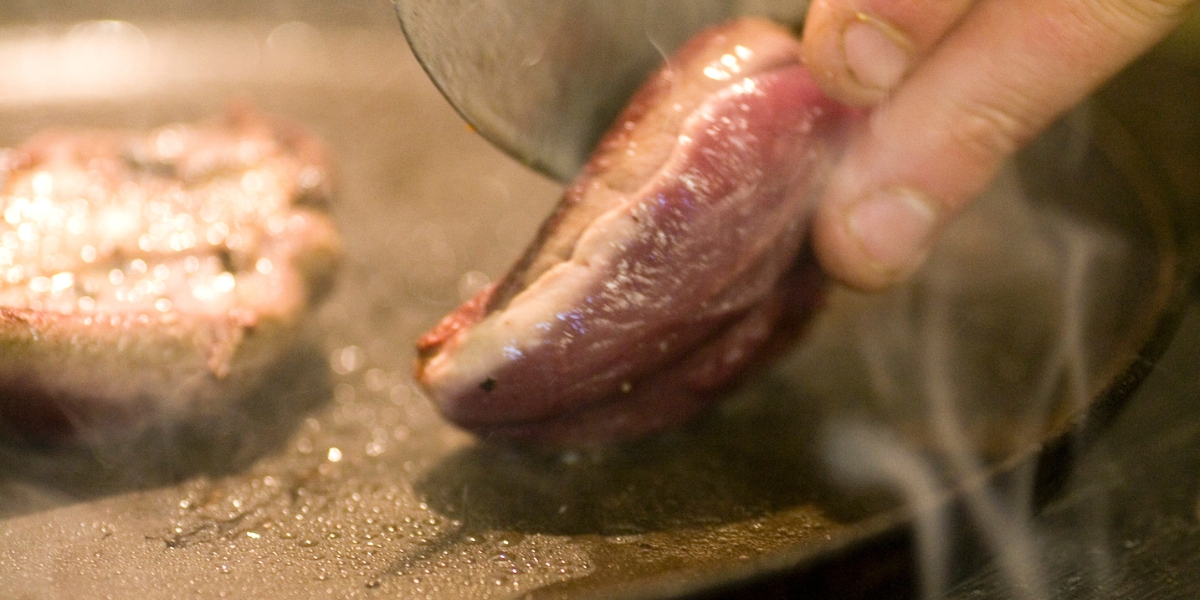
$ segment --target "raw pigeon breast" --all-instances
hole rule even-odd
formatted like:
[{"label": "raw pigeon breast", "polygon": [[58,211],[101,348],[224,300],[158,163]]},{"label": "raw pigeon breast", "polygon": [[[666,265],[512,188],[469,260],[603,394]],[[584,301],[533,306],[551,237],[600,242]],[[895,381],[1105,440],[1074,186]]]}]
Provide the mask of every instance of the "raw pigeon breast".
[{"label": "raw pigeon breast", "polygon": [[506,276],[455,311],[419,340],[418,379],[446,418],[480,434],[569,445],[640,436],[684,422],[707,408],[748,369],[795,338],[822,298],[822,277],[804,250],[809,218],[829,164],[835,158],[846,128],[858,113],[825,98],[799,60],[798,42],[785,29],[759,19],[741,19],[704,31],[689,42],[636,93],[529,248]]}]

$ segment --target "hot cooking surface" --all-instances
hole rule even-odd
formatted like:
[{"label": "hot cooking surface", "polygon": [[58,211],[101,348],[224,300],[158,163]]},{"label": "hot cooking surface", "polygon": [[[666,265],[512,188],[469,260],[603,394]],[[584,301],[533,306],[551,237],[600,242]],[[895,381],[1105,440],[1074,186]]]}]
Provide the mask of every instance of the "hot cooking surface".
[{"label": "hot cooking surface", "polygon": [[[909,507],[924,515],[1001,471],[1034,486],[1032,464],[1045,440],[1060,440],[1084,414],[1117,406],[1170,336],[1190,259],[1176,190],[1158,184],[1156,167],[1102,105],[1075,115],[1037,143],[955,229],[914,284],[879,298],[835,291],[808,340],[783,363],[747,384],[714,414],[680,431],[639,443],[584,452],[536,452],[481,442],[441,422],[411,382],[412,341],[450,308],[509,265],[561,190],[503,156],[471,133],[428,83],[387,14],[371,27],[318,28],[302,23],[106,24],[4,32],[0,53],[18,57],[22,43],[36,42],[47,65],[0,75],[0,144],[12,144],[48,125],[145,127],[219,113],[230,99],[250,98],[262,109],[306,124],[332,145],[339,166],[340,198],[334,210],[347,246],[339,288],[317,314],[310,335],[266,388],[213,421],[164,424],[129,444],[46,450],[6,440],[0,453],[0,589],[6,597],[418,597],[432,598],[673,596],[801,565],[824,566],[909,523]],[[87,69],[87,43],[125,57],[126,70],[103,77]],[[55,67],[75,76],[55,79]]]}]

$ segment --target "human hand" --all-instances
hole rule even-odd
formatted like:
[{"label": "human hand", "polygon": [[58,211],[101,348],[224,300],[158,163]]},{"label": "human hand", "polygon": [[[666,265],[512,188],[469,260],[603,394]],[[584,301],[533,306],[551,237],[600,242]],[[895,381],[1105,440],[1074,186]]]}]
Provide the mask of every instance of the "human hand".
[{"label": "human hand", "polygon": [[1195,7],[1198,0],[813,0],[803,35],[803,58],[826,93],[844,102],[875,107],[869,120],[853,134],[845,155],[831,176],[816,219],[813,242],[823,268],[836,279],[860,289],[880,289],[905,278],[921,264],[938,232],[987,185],[1003,161],[1034,135],[1170,32]]}]

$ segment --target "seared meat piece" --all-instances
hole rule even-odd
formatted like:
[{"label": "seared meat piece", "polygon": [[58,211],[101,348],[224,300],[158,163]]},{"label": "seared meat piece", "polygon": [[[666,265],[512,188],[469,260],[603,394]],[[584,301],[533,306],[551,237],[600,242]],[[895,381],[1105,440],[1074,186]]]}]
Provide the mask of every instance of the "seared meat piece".
[{"label": "seared meat piece", "polygon": [[641,435],[685,421],[708,406],[751,365],[795,335],[821,298],[820,277],[810,259],[800,258],[815,193],[854,112],[825,98],[798,61],[798,44],[785,30],[762,20],[743,19],[703,32],[680,50],[633,98],[525,255],[505,278],[456,311],[419,341],[418,377],[447,419],[479,433],[570,444]]},{"label": "seared meat piece", "polygon": [[147,133],[54,131],[40,134],[21,147],[0,153],[0,422],[7,432],[41,441],[79,440],[220,409],[258,383],[258,375],[292,342],[307,306],[331,283],[339,246],[333,223],[322,208],[331,190],[324,149],[306,132],[244,110],[232,110],[222,121],[200,125],[170,125]]}]

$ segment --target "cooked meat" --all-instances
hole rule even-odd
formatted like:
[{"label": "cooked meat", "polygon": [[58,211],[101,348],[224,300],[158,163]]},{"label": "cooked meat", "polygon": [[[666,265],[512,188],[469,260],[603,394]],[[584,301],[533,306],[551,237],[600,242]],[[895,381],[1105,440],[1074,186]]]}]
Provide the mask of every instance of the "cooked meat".
[{"label": "cooked meat", "polygon": [[80,439],[184,417],[197,411],[217,411],[258,384],[258,375],[292,343],[306,309],[330,285],[338,255],[338,239],[332,222],[323,209],[331,189],[325,151],[307,132],[242,109],[234,109],[217,123],[169,125],[147,133],[50,131],[0,155],[0,421],[9,434],[40,440]]},{"label": "cooked meat", "polygon": [[821,276],[801,251],[816,190],[848,124],[856,113],[825,98],[798,60],[798,43],[785,30],[762,20],[743,19],[704,32],[684,46],[634,97],[521,260],[505,278],[447,317],[419,341],[418,378],[449,420],[481,433],[570,444],[641,435],[677,424],[697,415],[769,351],[795,336],[821,298]]}]

